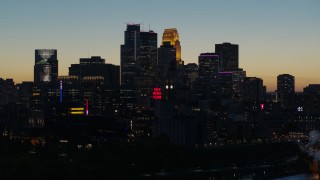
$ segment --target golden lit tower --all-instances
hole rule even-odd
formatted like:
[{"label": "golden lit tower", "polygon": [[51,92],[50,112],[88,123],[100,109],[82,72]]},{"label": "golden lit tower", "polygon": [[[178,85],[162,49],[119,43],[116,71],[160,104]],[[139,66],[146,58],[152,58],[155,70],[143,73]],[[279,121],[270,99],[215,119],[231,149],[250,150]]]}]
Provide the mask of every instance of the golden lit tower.
[{"label": "golden lit tower", "polygon": [[178,32],[176,28],[172,28],[168,29],[165,29],[165,30],[163,34],[162,41],[162,46],[164,42],[170,42],[170,46],[171,44],[176,50],[176,61],[180,64],[182,64],[181,55],[181,48],[179,38]]}]

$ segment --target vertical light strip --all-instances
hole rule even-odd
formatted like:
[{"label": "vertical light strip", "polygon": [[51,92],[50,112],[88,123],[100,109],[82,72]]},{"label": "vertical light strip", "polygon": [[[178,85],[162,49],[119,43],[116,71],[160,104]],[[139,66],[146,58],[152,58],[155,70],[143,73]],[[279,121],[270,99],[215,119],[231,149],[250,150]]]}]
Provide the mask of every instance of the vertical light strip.
[{"label": "vertical light strip", "polygon": [[62,103],[62,88],[63,88],[62,84],[62,80],[60,80],[60,103]]},{"label": "vertical light strip", "polygon": [[89,113],[88,108],[88,98],[86,101],[86,115],[90,114]]}]

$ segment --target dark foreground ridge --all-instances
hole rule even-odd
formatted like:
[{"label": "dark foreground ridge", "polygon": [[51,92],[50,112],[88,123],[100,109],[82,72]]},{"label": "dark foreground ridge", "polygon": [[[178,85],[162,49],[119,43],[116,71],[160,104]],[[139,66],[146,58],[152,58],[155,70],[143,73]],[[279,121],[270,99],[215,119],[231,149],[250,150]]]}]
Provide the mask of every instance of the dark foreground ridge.
[{"label": "dark foreground ridge", "polygon": [[241,178],[245,177],[258,178],[269,178],[280,177],[286,175],[295,174],[308,171],[307,157],[301,153],[296,145],[292,143],[278,143],[251,145],[243,145],[229,146],[207,149],[192,149],[175,146],[170,143],[164,138],[154,139],[144,140],[133,143],[116,143],[100,144],[94,145],[91,150],[80,150],[60,145],[39,145],[35,146],[28,144],[12,144],[1,145],[0,150],[0,169],[1,179],[68,179],[66,178],[75,179],[79,178],[84,179],[190,179],[231,178]]}]

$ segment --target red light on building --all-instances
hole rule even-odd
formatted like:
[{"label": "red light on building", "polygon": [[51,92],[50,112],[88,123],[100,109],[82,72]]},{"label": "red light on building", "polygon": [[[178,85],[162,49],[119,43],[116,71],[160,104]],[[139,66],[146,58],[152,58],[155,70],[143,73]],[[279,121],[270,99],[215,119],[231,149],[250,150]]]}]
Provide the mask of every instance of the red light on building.
[{"label": "red light on building", "polygon": [[89,107],[88,98],[86,101],[86,112],[85,110],[86,115],[89,115]]},{"label": "red light on building", "polygon": [[153,88],[152,98],[156,100],[161,100],[162,98],[161,88]]},{"label": "red light on building", "polygon": [[261,103],[260,106],[260,110],[264,110],[265,106],[265,104]]}]

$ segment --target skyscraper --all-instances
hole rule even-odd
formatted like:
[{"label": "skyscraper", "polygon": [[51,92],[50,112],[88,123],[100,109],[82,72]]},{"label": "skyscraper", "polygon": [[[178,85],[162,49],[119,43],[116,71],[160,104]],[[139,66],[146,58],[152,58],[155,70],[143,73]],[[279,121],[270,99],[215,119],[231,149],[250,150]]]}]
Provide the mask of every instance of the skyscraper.
[{"label": "skyscraper", "polygon": [[264,95],[265,97],[264,90],[263,81],[261,78],[253,77],[246,77],[244,81],[244,95],[243,99],[245,102],[254,103],[252,104],[256,103],[256,104],[264,101]]},{"label": "skyscraper", "polygon": [[137,63],[138,67],[138,73],[139,75],[148,76],[155,76],[157,63],[157,33],[153,32],[154,31],[151,31],[147,32],[140,32],[140,55],[139,59]]},{"label": "skyscraper", "polygon": [[238,69],[239,67],[239,49],[238,45],[229,43],[225,43],[221,44],[216,44],[215,47],[215,52],[220,55],[220,63],[222,66],[222,71],[234,71]]},{"label": "skyscraper", "polygon": [[219,55],[215,53],[201,53],[199,57],[198,56],[199,66],[199,76],[202,77],[213,77],[219,73],[220,69]]},{"label": "skyscraper", "polygon": [[277,77],[277,89],[278,99],[284,107],[288,107],[292,106],[294,102],[295,90],[295,77],[289,74],[282,74]]},{"label": "skyscraper", "polygon": [[155,83],[157,71],[157,33],[156,33],[152,31],[148,31],[150,32],[140,32],[140,55],[138,59],[136,64],[137,70],[136,75],[134,78],[134,83],[135,97],[137,102],[137,106],[143,108],[149,108],[151,104],[150,102],[153,90],[154,86],[155,88]]},{"label": "skyscraper", "polygon": [[54,82],[57,80],[58,74],[58,65],[57,54],[57,50],[53,49],[37,49],[39,50],[35,50],[35,56],[34,75],[34,81],[35,85],[39,85],[39,83],[49,83]]},{"label": "skyscraper", "polygon": [[158,49],[158,62],[159,76],[162,81],[169,78],[169,79],[173,79],[173,77],[172,73],[175,72],[176,68],[177,68],[176,59],[176,49],[168,42],[164,42]]},{"label": "skyscraper", "polygon": [[136,64],[140,55],[140,24],[128,24],[127,27],[126,31],[124,33],[124,43],[121,47],[121,85],[131,89],[133,89],[134,85],[134,76],[136,75],[137,69]]},{"label": "skyscraper", "polygon": [[162,41],[162,45],[166,42],[170,42],[170,46],[171,44],[176,50],[176,60],[178,64],[182,64],[181,53],[181,46],[180,44],[178,32],[176,28],[171,28],[169,29],[165,29],[164,33],[163,34]]}]

